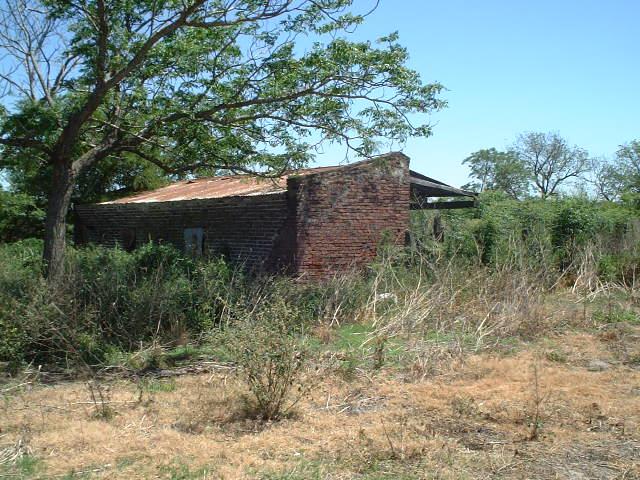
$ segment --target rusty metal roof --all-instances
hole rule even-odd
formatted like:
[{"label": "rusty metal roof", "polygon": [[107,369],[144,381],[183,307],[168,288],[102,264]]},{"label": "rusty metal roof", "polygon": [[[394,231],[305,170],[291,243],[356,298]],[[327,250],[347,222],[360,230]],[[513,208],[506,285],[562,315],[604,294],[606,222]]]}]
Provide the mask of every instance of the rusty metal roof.
[{"label": "rusty metal roof", "polygon": [[[103,203],[103,204],[149,203],[242,196],[262,195],[286,192],[288,178],[292,176],[302,176],[344,168],[352,167],[371,160],[364,160],[359,162],[337,166],[319,167],[296,170],[276,178],[265,178],[244,174],[225,176],[218,176],[180,181],[158,189],[145,192]],[[430,197],[475,196],[475,193],[456,188],[439,181],[410,170],[409,175],[413,196]]]},{"label": "rusty metal roof", "polygon": [[307,175],[319,172],[337,169],[339,166],[305,168],[276,178],[263,178],[245,174],[202,178],[191,180],[180,181],[155,190],[149,191],[107,202],[101,204],[119,204],[163,202],[241,196],[246,196],[278,193],[286,191],[286,181],[289,176]]}]

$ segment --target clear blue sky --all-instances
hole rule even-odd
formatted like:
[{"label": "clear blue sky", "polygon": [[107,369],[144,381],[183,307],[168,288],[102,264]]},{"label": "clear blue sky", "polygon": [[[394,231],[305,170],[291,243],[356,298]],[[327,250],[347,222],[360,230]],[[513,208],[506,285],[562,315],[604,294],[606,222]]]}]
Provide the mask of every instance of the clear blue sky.
[{"label": "clear blue sky", "polygon": [[[534,1],[508,0],[463,1],[459,0],[381,0],[379,7],[356,32],[357,39],[374,38],[398,30],[402,44],[410,51],[410,66],[419,71],[425,81],[440,81],[448,90],[442,94],[449,103],[448,108],[433,115],[434,133],[429,139],[410,139],[403,151],[411,157],[413,169],[456,185],[466,183],[467,172],[461,161],[470,153],[483,148],[508,146],[522,131],[557,131],[570,142],[586,149],[594,156],[612,156],[620,144],[640,137],[640,0],[538,0]],[[330,149],[318,159],[320,164],[331,164],[342,158],[342,151]]]}]

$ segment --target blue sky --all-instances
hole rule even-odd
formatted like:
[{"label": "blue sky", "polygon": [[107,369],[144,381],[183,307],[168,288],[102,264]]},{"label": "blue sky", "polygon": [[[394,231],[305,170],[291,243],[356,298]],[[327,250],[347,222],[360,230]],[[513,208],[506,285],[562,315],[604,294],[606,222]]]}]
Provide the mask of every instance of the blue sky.
[{"label": "blue sky", "polygon": [[[410,52],[410,66],[419,72],[426,82],[440,81],[447,89],[441,96],[450,103],[447,108],[432,115],[433,136],[426,139],[410,139],[402,150],[411,157],[413,169],[458,186],[467,182],[467,168],[460,163],[469,154],[482,148],[507,148],[518,134],[527,131],[557,131],[570,142],[586,149],[594,156],[612,156],[620,144],[640,138],[640,0],[482,0],[380,0],[380,5],[357,30],[352,38],[356,40],[374,39],[398,30],[401,42]],[[344,158],[344,148],[329,146],[316,160],[319,165],[336,164]],[[354,0],[356,7],[369,8],[375,0]]]},{"label": "blue sky", "polygon": [[[456,185],[466,183],[467,172],[461,161],[470,153],[483,148],[506,148],[521,131],[557,131],[571,143],[587,149],[593,156],[612,156],[620,144],[640,137],[640,0],[554,0],[493,0],[477,1],[381,0],[379,7],[356,32],[355,38],[373,38],[398,30],[401,42],[411,54],[410,66],[420,72],[425,81],[440,81],[448,90],[442,94],[449,103],[448,108],[433,115],[434,133],[429,139],[410,139],[403,151],[411,157],[413,169]],[[343,157],[342,150],[330,148],[318,158],[318,164],[332,164]]]}]

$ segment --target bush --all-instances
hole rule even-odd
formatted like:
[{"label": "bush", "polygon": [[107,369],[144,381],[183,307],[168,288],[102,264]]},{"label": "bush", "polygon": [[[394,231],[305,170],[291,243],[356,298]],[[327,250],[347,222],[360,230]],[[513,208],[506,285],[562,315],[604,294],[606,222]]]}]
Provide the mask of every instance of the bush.
[{"label": "bush", "polygon": [[237,314],[245,317],[240,319],[232,326],[226,329],[216,338],[227,350],[231,359],[238,365],[240,374],[248,386],[250,396],[246,398],[244,413],[250,417],[266,421],[278,420],[288,415],[305,392],[305,388],[301,378],[305,357],[305,348],[293,328],[299,321],[299,312],[295,307],[281,299],[272,297],[244,311],[238,309]]},{"label": "bush", "polygon": [[609,305],[609,308],[605,309],[600,309],[593,312],[592,317],[593,321],[597,324],[612,324],[624,322],[631,324],[640,324],[640,316],[635,312],[631,310],[623,308],[617,305]]},{"label": "bush", "polygon": [[43,235],[45,213],[37,204],[34,198],[22,193],[12,193],[4,191],[0,188],[0,242],[11,242],[31,237],[39,237]]},{"label": "bush", "polygon": [[578,199],[572,199],[559,203],[553,223],[551,227],[551,241],[556,253],[557,260],[560,270],[564,271],[573,263],[579,247],[584,246],[589,240],[594,239],[597,229],[598,220],[594,204],[590,202]]},{"label": "bush", "polygon": [[82,249],[68,249],[63,280],[56,286],[48,285],[40,275],[42,243],[38,241],[23,241],[18,243],[0,245],[0,360],[15,365],[25,361],[68,366],[90,366],[102,364],[114,350],[129,350],[140,347],[140,342],[163,342],[184,341],[187,332],[194,336],[209,329],[218,320],[227,298],[233,294],[233,272],[221,259],[199,262],[184,258],[171,246],[148,244],[132,253],[115,248],[90,247]]},{"label": "bush", "polygon": [[[413,212],[414,248],[429,258],[436,258],[440,256],[463,263],[479,263],[495,268],[517,268],[523,270],[538,270],[551,286],[561,273],[578,273],[584,250],[590,249],[603,259],[597,268],[606,280],[619,282],[632,277],[637,268],[639,236],[638,231],[638,215],[628,205],[594,201],[579,197],[542,200],[538,199],[516,201],[494,192],[480,194],[479,208],[464,210],[447,210],[436,213],[429,211]],[[435,215],[439,215],[444,229],[444,241],[440,243],[432,240],[430,226]]]}]

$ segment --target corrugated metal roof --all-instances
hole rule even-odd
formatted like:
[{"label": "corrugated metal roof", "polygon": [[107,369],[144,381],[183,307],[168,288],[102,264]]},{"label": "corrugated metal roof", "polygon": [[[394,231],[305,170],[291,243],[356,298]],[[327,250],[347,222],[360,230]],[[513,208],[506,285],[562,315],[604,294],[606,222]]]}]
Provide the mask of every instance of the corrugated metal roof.
[{"label": "corrugated metal roof", "polygon": [[341,168],[337,166],[302,169],[277,178],[262,178],[249,175],[240,175],[209,177],[192,180],[180,181],[158,189],[103,203],[104,204],[146,203],[201,199],[270,194],[286,191],[286,181],[289,176],[307,175],[319,172]]},{"label": "corrugated metal roof", "polygon": [[[353,167],[368,160],[339,166],[320,167],[303,169],[292,172],[277,178],[263,178],[245,174],[226,176],[217,176],[177,182],[161,188],[103,203],[104,204],[148,203],[242,196],[247,196],[280,193],[286,191],[287,178],[291,176],[302,176],[344,168]],[[439,181],[410,170],[410,179],[413,195],[425,197],[475,196],[475,192],[470,192],[452,187]]]}]

